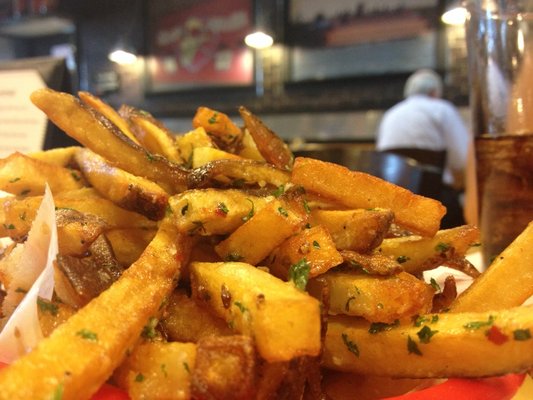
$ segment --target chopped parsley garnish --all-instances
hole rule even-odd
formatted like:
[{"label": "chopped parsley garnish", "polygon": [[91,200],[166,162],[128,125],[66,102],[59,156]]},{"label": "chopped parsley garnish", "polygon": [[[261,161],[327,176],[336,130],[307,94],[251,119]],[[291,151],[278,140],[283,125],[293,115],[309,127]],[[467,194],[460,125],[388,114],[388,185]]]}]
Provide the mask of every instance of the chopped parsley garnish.
[{"label": "chopped parsley garnish", "polygon": [[277,198],[284,194],[285,190],[285,185],[281,185],[276,188],[276,189],[272,194],[273,196]]},{"label": "chopped parsley garnish", "polygon": [[380,322],[374,323],[371,324],[368,331],[371,334],[375,334],[381,332],[390,330],[395,327],[399,325],[399,320],[395,320],[394,322],[389,324]]},{"label": "chopped parsley garnish", "polygon": [[289,216],[288,212],[282,207],[278,207],[278,211],[282,216],[287,217]]},{"label": "chopped parsley garnish", "polygon": [[255,207],[253,201],[247,198],[246,200],[250,202],[251,204],[251,208],[247,215],[243,216],[242,219],[242,220],[246,222],[247,221],[254,216],[255,211]]},{"label": "chopped parsley garnish", "polygon": [[341,338],[342,336],[343,343],[346,345],[347,349],[357,357],[359,357],[360,353],[358,346],[352,341],[349,338],[347,334],[343,333],[342,332]]},{"label": "chopped parsley garnish", "polygon": [[148,322],[144,327],[141,333],[142,337],[146,338],[147,339],[153,339],[157,336],[156,327],[158,323],[158,319],[155,317],[151,317]]},{"label": "chopped parsley garnish", "polygon": [[215,124],[217,121],[218,113],[215,112],[208,120],[208,123],[211,124]]},{"label": "chopped parsley garnish", "polygon": [[468,323],[463,326],[465,329],[472,330],[477,330],[483,327],[487,327],[492,325],[494,321],[495,318],[491,315],[490,315],[487,321],[473,321]]},{"label": "chopped parsley garnish", "polygon": [[242,260],[244,257],[239,254],[235,252],[231,252],[225,257],[225,261],[233,262],[237,262]]},{"label": "chopped parsley garnish", "polygon": [[418,347],[417,343],[409,336],[408,335],[407,342],[407,349],[409,354],[415,354],[421,356],[422,356],[422,353]]},{"label": "chopped parsley garnish", "polygon": [[44,313],[44,312],[48,312],[49,313],[53,316],[57,316],[59,311],[58,307],[57,305],[39,298],[37,300],[37,304],[40,311]]},{"label": "chopped parsley garnish", "polygon": [[189,373],[190,373],[190,369],[188,363],[184,361],[183,364],[184,369]]},{"label": "chopped parsley garnish", "polygon": [[10,223],[12,224],[5,224],[4,222],[3,226],[5,229],[10,230],[14,230],[15,228],[14,224]]},{"label": "chopped parsley garnish", "polygon": [[531,339],[531,333],[529,329],[527,328],[525,329],[518,329],[513,331],[513,336],[514,340],[519,341],[523,341]]},{"label": "chopped parsley garnish", "polygon": [[20,193],[21,196],[24,196],[30,193],[32,191],[29,189],[24,189],[26,190],[22,190]]},{"label": "chopped parsley garnish", "polygon": [[441,253],[446,252],[448,249],[449,251],[450,246],[448,243],[440,242],[435,246],[435,250]]},{"label": "chopped parsley garnish", "polygon": [[56,387],[53,394],[51,399],[54,400],[62,400],[63,396],[64,388],[62,383],[59,383]]},{"label": "chopped parsley garnish", "polygon": [[71,170],[71,175],[75,181],[80,181],[81,179],[81,178],[76,172],[72,171]]},{"label": "chopped parsley garnish", "polygon": [[244,314],[244,313],[248,311],[248,309],[240,302],[236,301],[233,303],[240,311],[240,312]]},{"label": "chopped parsley garnish", "polygon": [[432,330],[426,325],[416,333],[419,338],[420,342],[426,344],[430,342],[432,336],[439,332],[436,330]]},{"label": "chopped parsley garnish", "polygon": [[11,183],[14,183],[20,180],[22,178],[18,177],[16,177],[11,179],[7,182]]},{"label": "chopped parsley garnish", "polygon": [[225,203],[221,202],[217,204],[217,206],[216,210],[217,214],[225,216],[228,214],[229,210]]},{"label": "chopped parsley garnish", "polygon": [[147,159],[151,162],[155,161],[155,156],[148,152],[146,152],[146,155]]},{"label": "chopped parsley garnish", "polygon": [[437,322],[439,318],[438,314],[433,314],[430,320],[427,315],[425,316],[418,316],[414,319],[414,323],[413,323],[415,327],[420,327],[425,323],[429,322],[431,323],[435,323]]},{"label": "chopped parsley garnish", "polygon": [[312,244],[314,245],[312,246],[316,249],[320,249],[321,248],[319,242],[315,240],[314,240]]},{"label": "chopped parsley garnish", "polygon": [[139,383],[144,381],[145,378],[143,374],[142,373],[138,373],[135,378],[135,382],[139,382]]},{"label": "chopped parsley garnish", "polygon": [[440,292],[441,290],[440,286],[434,278],[431,278],[430,280],[430,284],[436,292]]},{"label": "chopped parsley garnish", "polygon": [[311,212],[310,206],[309,205],[307,201],[307,200],[304,199],[303,202],[303,206],[306,213],[306,214],[310,214]]},{"label": "chopped parsley garnish", "polygon": [[95,342],[98,341],[98,337],[96,333],[86,329],[81,329],[80,331],[76,332],[76,335],[81,337],[86,340],[93,341]]},{"label": "chopped parsley garnish", "polygon": [[396,261],[400,264],[402,264],[408,261],[410,258],[404,255],[401,255],[397,257]]},{"label": "chopped parsley garnish", "polygon": [[290,266],[289,271],[289,281],[292,281],[297,288],[303,291],[306,287],[308,282],[310,270],[310,265],[305,257],[296,263]]}]

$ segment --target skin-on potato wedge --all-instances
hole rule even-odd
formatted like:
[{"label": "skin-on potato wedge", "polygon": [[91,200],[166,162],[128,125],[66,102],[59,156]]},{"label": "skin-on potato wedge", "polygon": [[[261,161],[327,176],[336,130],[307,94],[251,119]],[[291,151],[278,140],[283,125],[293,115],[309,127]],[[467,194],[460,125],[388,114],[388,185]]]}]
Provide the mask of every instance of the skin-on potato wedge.
[{"label": "skin-on potato wedge", "polygon": [[212,235],[229,234],[264,207],[267,202],[272,199],[250,195],[238,190],[197,189],[199,190],[190,190],[180,195],[171,197],[169,202],[175,222],[181,231],[193,235],[197,234],[205,236]]},{"label": "skin-on potato wedge", "polygon": [[388,231],[395,215],[389,210],[379,209],[365,210],[367,209],[345,210],[329,210],[313,209],[310,214],[310,225],[322,225],[329,231],[336,245],[339,250],[352,250],[358,252],[365,253],[369,252],[380,244]]},{"label": "skin-on potato wedge", "polygon": [[232,334],[232,331],[224,320],[216,316],[208,309],[190,298],[187,294],[180,290],[175,290],[170,296],[160,321],[160,325],[165,335],[170,341],[185,342],[197,342],[202,338],[206,336],[224,336]]},{"label": "skin-on potato wedge", "polygon": [[533,236],[533,221],[526,228],[493,262],[456,300],[450,307],[452,312],[497,310],[520,305],[533,295],[533,254],[532,250]]},{"label": "skin-on potato wedge", "polygon": [[167,208],[169,196],[160,186],[149,180],[129,173],[119,168],[113,166],[102,157],[88,149],[81,148],[76,153],[74,158],[78,164],[86,179],[103,197],[107,198],[119,206],[128,210],[137,212],[152,220],[159,220],[163,218]]},{"label": "skin-on potato wedge", "polygon": [[329,290],[329,313],[333,315],[342,314],[362,317],[371,322],[392,323],[400,319],[404,319],[431,311],[434,290],[431,286],[409,274],[404,272],[385,277],[379,277],[360,273],[331,271],[308,283],[309,293],[320,297],[324,283]]},{"label": "skin-on potato wedge", "polygon": [[47,338],[42,341],[33,351],[22,357],[0,372],[0,399],[12,399],[56,398],[60,392],[62,400],[88,398],[105,382],[120,363],[130,347],[137,341],[144,326],[150,318],[156,314],[163,300],[173,288],[179,273],[181,264],[185,262],[190,244],[188,238],[180,235],[171,223],[163,221],[156,235],[139,260],[126,270],[119,280],[62,324]]},{"label": "skin-on potato wedge", "polygon": [[257,369],[256,353],[252,338],[240,335],[233,335],[223,337],[207,336],[200,340],[197,345],[196,363],[192,373],[192,379],[191,397],[197,399],[225,399],[246,400],[254,398]]},{"label": "skin-on potato wedge", "polygon": [[0,159],[0,190],[19,196],[34,196],[44,194],[45,185],[48,184],[52,192],[56,194],[60,192],[78,189],[85,186],[81,175],[76,171],[63,167],[45,162],[16,152],[3,159]]},{"label": "skin-on potato wedge", "polygon": [[[416,236],[410,236],[384,239],[380,246],[375,250],[377,254],[388,256],[400,263],[404,270],[415,275],[424,271],[432,269],[458,258],[463,258],[467,251],[473,246],[479,244],[479,228],[469,225],[464,225],[457,227],[438,231],[433,238],[427,238]],[[477,270],[471,273],[479,274]]]},{"label": "skin-on potato wedge", "polygon": [[344,260],[343,268],[347,268],[359,272],[371,275],[375,275],[388,276],[396,274],[404,270],[403,269],[397,260],[387,256],[382,255],[378,253],[374,254],[362,254],[352,251],[343,250],[340,253]]},{"label": "skin-on potato wedge", "polygon": [[285,142],[276,134],[267,127],[258,117],[253,114],[246,108],[242,106],[239,108],[239,112],[244,122],[246,128],[252,137],[256,145],[259,152],[266,161],[274,166],[283,170],[289,170],[292,168],[294,157],[291,151]]},{"label": "skin-on potato wedge", "polygon": [[225,186],[230,187],[255,185],[261,187],[269,185],[277,188],[288,183],[290,177],[287,172],[266,163],[252,160],[220,159],[208,163],[194,170],[188,176],[188,188],[203,188],[215,186]]},{"label": "skin-on potato wedge", "polygon": [[161,156],[152,154],[131,140],[107,118],[92,108],[82,103],[76,98],[70,94],[57,92],[50,89],[41,89],[31,93],[30,100],[47,115],[51,121],[66,133],[86,147],[108,160],[118,167],[138,176],[144,177],[156,182],[171,194],[183,191],[186,187],[187,171],[178,165]]},{"label": "skin-on potato wedge", "polygon": [[191,375],[196,363],[197,346],[192,343],[186,343],[154,341],[152,342],[144,342],[136,346],[114,373],[113,380],[119,387],[125,390],[132,399],[162,399],[185,400],[190,399],[191,389]]},{"label": "skin-on potato wedge", "polygon": [[257,349],[261,357],[270,362],[285,361],[304,355],[317,356],[321,350],[320,335],[320,307],[318,301],[289,283],[283,281],[251,265],[237,262],[225,263],[191,263],[190,268],[192,294],[193,298],[210,306],[214,312],[232,326],[235,331],[255,338]]},{"label": "skin-on potato wedge", "polygon": [[215,250],[222,260],[231,261],[241,261],[250,264],[255,265],[267,257],[269,253],[277,247],[286,239],[300,230],[303,224],[299,216],[295,213],[282,202],[276,199],[274,199],[257,212],[243,224],[239,227],[227,238],[215,246]]},{"label": "skin-on potato wedge", "polygon": [[175,145],[174,135],[162,123],[147,112],[130,106],[123,105],[119,110],[121,116],[130,123],[130,126],[135,136],[143,146],[150,152],[154,154],[159,154],[165,157],[171,161],[179,163],[181,159],[179,155],[178,150]]},{"label": "skin-on potato wedge", "polygon": [[394,222],[403,227],[421,235],[431,237],[439,230],[441,220],[446,211],[445,207],[436,200],[417,195],[408,190],[371,175],[357,171],[352,171],[343,166],[310,158],[297,157],[294,164],[291,177],[291,182],[301,185],[308,191],[318,194],[341,204],[348,208],[361,208],[365,209],[382,208],[390,209],[394,214]]},{"label": "skin-on potato wedge", "polygon": [[315,277],[342,263],[343,258],[336,248],[331,237],[326,229],[321,226],[315,226],[304,230],[286,240],[276,249],[272,253],[268,258],[267,266],[272,274],[283,280],[288,280],[290,267],[304,258],[310,266],[309,277]]},{"label": "skin-on potato wedge", "polygon": [[239,147],[243,133],[241,129],[231,120],[227,114],[205,107],[199,107],[194,116],[192,122],[192,126],[195,128],[203,127],[205,130],[215,141],[222,149],[232,152],[232,150]]},{"label": "skin-on potato wedge", "polygon": [[533,329],[533,313],[531,307],[523,307],[480,313],[451,313],[431,314],[419,317],[414,323],[404,324],[394,326],[372,325],[364,320],[343,316],[330,317],[326,336],[323,363],[328,368],[368,375],[387,376],[401,378],[465,377],[470,378],[492,376],[515,372],[523,372],[531,367],[531,355],[533,351],[533,339],[530,333]]},{"label": "skin-on potato wedge", "polygon": [[78,96],[83,103],[96,110],[103,115],[112,122],[115,126],[131,140],[136,144],[140,144],[139,142],[131,130],[126,120],[122,118],[118,112],[112,107],[101,99],[95,96],[88,92],[84,91],[79,91]]},{"label": "skin-on potato wedge", "polygon": [[56,210],[56,222],[58,233],[58,239],[59,253],[66,256],[80,256],[86,254],[89,248],[92,244],[102,233],[109,228],[105,221],[96,215],[92,214],[87,214],[71,209],[61,208]]}]

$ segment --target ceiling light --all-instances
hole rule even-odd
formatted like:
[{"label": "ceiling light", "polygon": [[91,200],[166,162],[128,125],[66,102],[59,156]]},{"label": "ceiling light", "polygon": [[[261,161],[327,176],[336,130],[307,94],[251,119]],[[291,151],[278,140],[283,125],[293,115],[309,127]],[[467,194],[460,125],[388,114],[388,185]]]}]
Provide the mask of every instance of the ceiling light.
[{"label": "ceiling light", "polygon": [[247,35],[244,40],[247,46],[257,49],[264,49],[272,46],[273,42],[273,37],[261,31],[258,31]]},{"label": "ceiling light", "polygon": [[137,59],[136,55],[130,52],[126,51],[122,49],[118,49],[113,51],[108,55],[109,60],[118,64],[122,65],[126,65],[135,63]]},{"label": "ceiling light", "polygon": [[467,10],[463,7],[458,6],[448,10],[442,14],[441,19],[442,22],[448,25],[463,25],[465,22],[467,14]]}]

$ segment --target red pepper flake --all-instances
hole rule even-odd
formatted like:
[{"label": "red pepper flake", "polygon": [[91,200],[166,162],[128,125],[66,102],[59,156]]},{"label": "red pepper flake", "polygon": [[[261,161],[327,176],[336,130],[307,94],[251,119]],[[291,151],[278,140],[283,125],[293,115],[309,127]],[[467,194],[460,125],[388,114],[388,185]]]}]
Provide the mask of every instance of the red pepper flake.
[{"label": "red pepper flake", "polygon": [[215,214],[222,217],[226,217],[229,211],[229,210],[226,205],[222,202],[220,203],[218,203],[217,207],[215,210]]},{"label": "red pepper flake", "polygon": [[494,325],[486,331],[486,335],[489,341],[490,341],[497,345],[501,345],[508,341],[509,337],[502,332],[497,326]]}]

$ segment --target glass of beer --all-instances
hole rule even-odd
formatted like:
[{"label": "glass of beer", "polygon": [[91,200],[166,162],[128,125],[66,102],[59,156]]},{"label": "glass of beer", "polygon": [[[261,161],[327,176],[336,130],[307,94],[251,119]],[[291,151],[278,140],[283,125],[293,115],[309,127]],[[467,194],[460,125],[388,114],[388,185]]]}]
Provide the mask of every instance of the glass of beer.
[{"label": "glass of beer", "polygon": [[476,161],[478,205],[484,267],[488,266],[525,228],[533,218],[533,2],[528,0],[466,0],[468,14],[466,26],[470,87],[470,102]]}]

